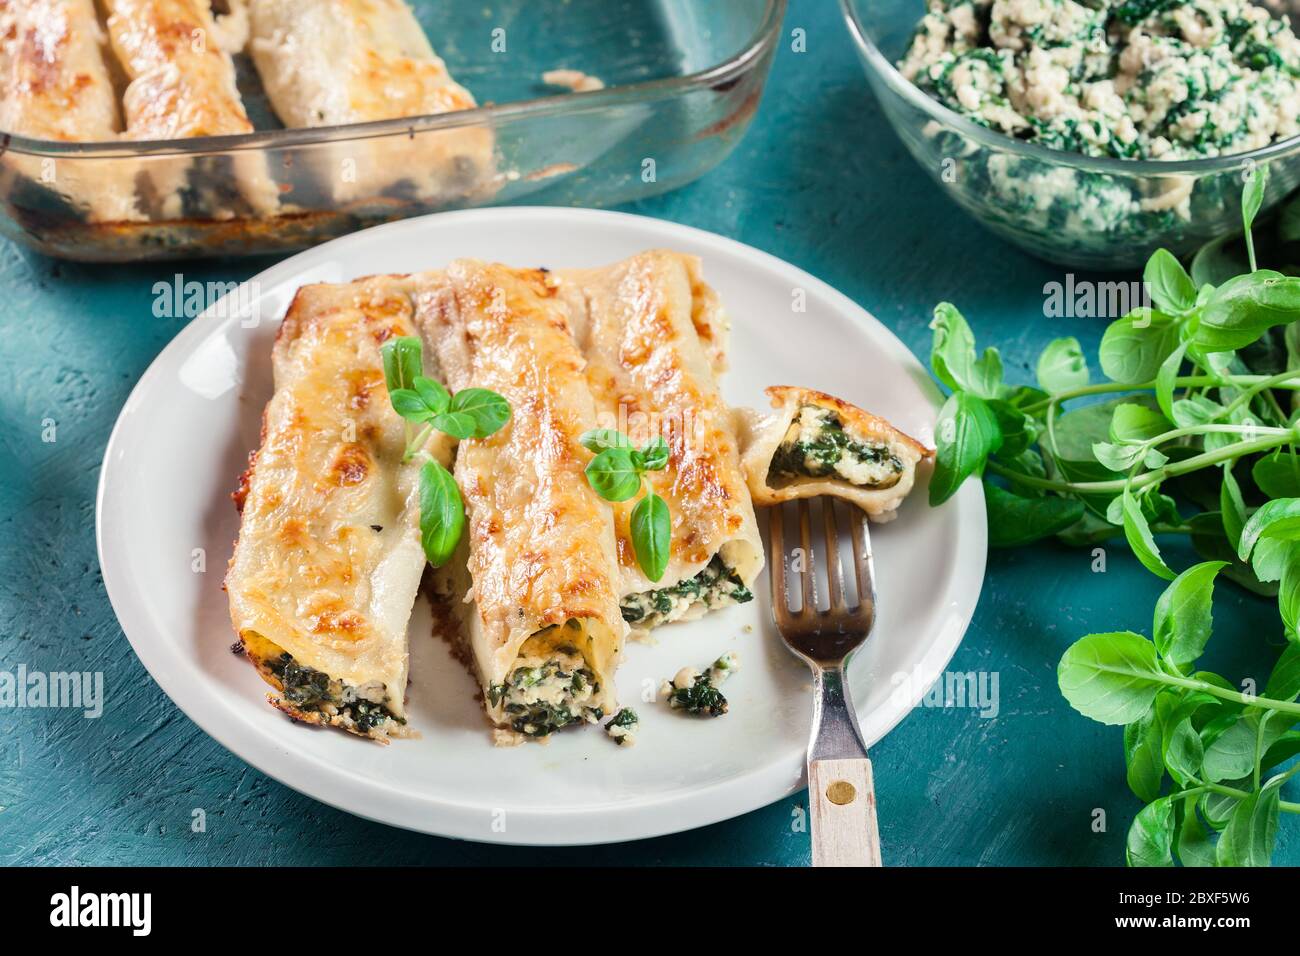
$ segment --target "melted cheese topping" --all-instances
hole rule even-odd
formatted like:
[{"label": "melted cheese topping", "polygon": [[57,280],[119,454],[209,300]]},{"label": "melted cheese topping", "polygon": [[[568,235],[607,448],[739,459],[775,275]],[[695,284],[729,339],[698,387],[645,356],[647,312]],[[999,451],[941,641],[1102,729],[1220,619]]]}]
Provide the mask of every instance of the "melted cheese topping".
[{"label": "melted cheese topping", "polygon": [[401,277],[380,277],[340,286],[307,286],[299,291],[283,323],[273,354],[276,391],[264,414],[263,440],[245,477],[240,534],[226,581],[234,626],[265,678],[279,686],[276,669],[280,654],[340,684],[331,700],[367,699],[402,717],[407,671],[406,626],[425,563],[419,532],[418,459],[402,464],[406,430],[387,399],[379,346],[390,337],[413,334],[411,284]]},{"label": "melted cheese topping", "polygon": [[129,138],[144,140],[248,133],[253,131],[237,89],[233,61],[219,45],[221,35],[205,0],[102,0],[109,14],[107,26],[114,51],[130,83],[123,97]]},{"label": "melted cheese topping", "polygon": [[623,595],[641,595],[692,580],[719,554],[747,586],[762,568],[763,554],[750,496],[740,469],[737,443],[729,411],[717,387],[714,371],[724,364],[726,321],[715,296],[700,277],[698,259],[669,252],[654,250],[601,270],[567,270],[559,274],[560,291],[569,305],[577,339],[588,361],[587,378],[595,398],[600,426],[624,431],[638,446],[659,435],[666,439],[670,452],[667,468],[644,475],[649,484],[668,504],[672,521],[669,564],[659,583],[648,580],[638,566],[629,527],[636,499],[613,504]]},{"label": "melted cheese topping", "polygon": [[[511,406],[511,420],[491,437],[460,442],[454,472],[467,509],[468,572],[472,581],[469,635],[476,667],[485,690],[507,681],[529,638],[553,625],[586,661],[599,686],[591,702],[608,713],[614,709],[613,673],[627,629],[619,613],[613,522],[608,506],[590,490],[583,470],[590,457],[578,440],[596,422],[582,361],[552,287],[542,273],[460,259],[440,277],[425,277],[419,300],[419,322],[435,346],[445,382],[454,392],[473,385],[503,394]],[[508,718],[498,705],[488,710],[499,723]]]},{"label": "melted cheese topping", "polygon": [[401,0],[252,0],[252,51],[275,109],[286,125],[301,127],[328,126],[438,113],[475,107],[472,94],[454,82],[407,5]]}]

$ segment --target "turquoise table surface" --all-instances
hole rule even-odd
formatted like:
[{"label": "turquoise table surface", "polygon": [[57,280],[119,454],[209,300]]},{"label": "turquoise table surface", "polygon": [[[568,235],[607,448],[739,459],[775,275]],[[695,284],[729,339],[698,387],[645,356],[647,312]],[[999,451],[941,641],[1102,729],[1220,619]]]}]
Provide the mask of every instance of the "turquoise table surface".
[{"label": "turquoise table surface", "polygon": [[[136,659],[108,604],[94,548],[95,491],[105,442],[128,392],[155,356],[188,320],[153,317],[153,284],[180,271],[199,281],[243,280],[270,264],[269,259],[102,268],[55,262],[2,243],[0,258],[0,671],[103,671],[107,704],[101,719],[84,719],[79,711],[0,709],[0,864],[641,864],[807,865],[809,836],[794,824],[806,793],[706,829],[640,842],[577,849],[486,846],[418,835],[363,821],[299,795],[247,766],[202,733],[159,689]],[[1044,285],[1065,275],[986,234],[937,191],[890,131],[868,88],[834,3],[795,0],[765,100],[747,137],[723,165],[688,188],[627,206],[627,210],[717,231],[781,257],[831,283],[876,315],[922,359],[928,354],[930,309],[941,299],[959,304],[982,341],[1000,346],[1012,381],[1028,381],[1037,352],[1054,336],[1076,335],[1093,355],[1103,323],[1043,317]],[[1050,544],[990,556],[981,603],[950,671],[997,675],[1000,701],[996,717],[965,707],[919,707],[873,750],[885,861],[897,865],[1110,865],[1123,863],[1124,832],[1140,804],[1126,789],[1119,732],[1073,714],[1056,690],[1055,665],[1067,644],[1090,630],[1147,629],[1161,585],[1118,545],[1108,548],[1106,572],[1093,573],[1091,554]],[[1220,650],[1212,662],[1233,676],[1257,673],[1271,657],[1258,635],[1280,631],[1275,607],[1229,586],[1219,589]],[[1300,834],[1284,819],[1275,862],[1300,864]],[[792,52],[788,31],[806,29],[807,53]],[[192,810],[205,810],[206,832],[191,832]]]}]

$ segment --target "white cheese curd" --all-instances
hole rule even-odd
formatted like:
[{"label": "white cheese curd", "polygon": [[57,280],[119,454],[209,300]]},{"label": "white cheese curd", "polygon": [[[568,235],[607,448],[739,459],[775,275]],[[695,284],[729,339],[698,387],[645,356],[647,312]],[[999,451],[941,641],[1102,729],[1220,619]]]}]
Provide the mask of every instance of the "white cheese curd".
[{"label": "white cheese curd", "polygon": [[1300,45],[1287,19],[1243,0],[1098,0],[1088,4],[1067,0],[931,0],[899,69],[928,94],[975,122],[1048,147],[1098,156],[1176,160],[1246,152],[1297,134],[1300,111]]}]

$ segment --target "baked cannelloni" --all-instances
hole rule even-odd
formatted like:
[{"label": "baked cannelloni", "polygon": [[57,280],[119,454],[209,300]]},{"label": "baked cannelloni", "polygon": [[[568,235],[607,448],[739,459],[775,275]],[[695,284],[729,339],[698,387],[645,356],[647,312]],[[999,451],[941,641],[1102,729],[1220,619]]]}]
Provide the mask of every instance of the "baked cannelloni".
[{"label": "baked cannelloni", "polygon": [[404,465],[405,428],[388,401],[380,344],[393,336],[414,335],[412,281],[395,275],[346,284],[306,286],[298,292],[279,332],[273,352],[275,392],[264,413],[262,445],[252,458],[235,500],[243,512],[239,535],[226,579],[233,624],[243,649],[264,679],[279,691],[271,703],[297,720],[337,727],[380,740],[403,733],[408,662],[407,624],[426,562],[419,525],[419,471],[427,453],[450,464],[450,446],[432,443]]},{"label": "baked cannelloni", "polygon": [[715,295],[701,279],[698,259],[665,251],[650,251],[603,269],[559,272],[560,290],[571,312],[575,336],[588,361],[587,374],[601,426],[625,432],[638,447],[659,435],[670,445],[668,466],[644,476],[656,494],[666,500],[671,516],[671,541],[667,571],[657,583],[648,579],[636,561],[629,524],[635,501],[614,503],[621,585],[621,613],[638,630],[681,619],[695,618],[712,609],[751,600],[750,586],[763,566],[763,551],[749,492],[742,474],[732,417],[717,388],[714,371],[724,363],[726,323]]},{"label": "baked cannelloni", "polygon": [[832,495],[854,503],[876,521],[891,521],[899,504],[913,487],[917,464],[934,453],[885,421],[843,401],[813,389],[779,386],[765,389],[776,412],[764,418],[741,416],[744,472],[755,503],[772,504],[797,498]]},{"label": "baked cannelloni", "polygon": [[512,407],[510,422],[487,439],[467,439],[458,444],[454,472],[467,513],[467,638],[491,720],[519,735],[542,737],[569,724],[594,721],[617,710],[613,678],[626,630],[618,605],[619,583],[611,509],[589,489],[583,469],[591,457],[578,440],[597,420],[584,372],[584,362],[571,336],[565,313],[547,273],[460,259],[442,275],[422,278],[418,315],[426,339],[433,343],[448,387],[454,391],[473,385],[500,393]]},{"label": "baked cannelloni", "polygon": [[[223,31],[216,23],[208,0],[101,0],[108,14],[107,23],[112,48],[128,83],[123,96],[127,137],[136,140],[161,140],[250,133],[254,132],[237,89],[234,63],[220,42],[239,31]],[[206,189],[205,172],[182,157],[151,159],[148,170],[164,215],[173,218],[183,213],[182,189],[188,184],[195,189]],[[278,189],[270,176],[264,157],[255,151],[237,152],[217,160],[232,163],[243,199],[257,213],[273,212],[278,206]]]},{"label": "baked cannelloni", "polygon": [[[112,141],[120,135],[121,126],[116,95],[105,56],[104,37],[98,21],[93,0],[0,0],[0,131],[35,138],[62,141]],[[111,222],[141,219],[133,177],[124,176],[115,160],[42,160],[8,154],[2,159],[4,172],[45,185],[80,206],[84,206],[90,221]]]},{"label": "baked cannelloni", "polygon": [[[443,113],[477,106],[469,91],[454,82],[408,6],[401,0],[251,0],[251,53],[274,110],[288,127],[324,127]],[[491,132],[482,127],[410,134],[404,131],[387,139],[345,143],[327,152],[329,165],[317,171],[336,201],[377,196],[380,192],[401,186],[422,198],[453,197],[478,189],[491,170],[493,142]]]}]

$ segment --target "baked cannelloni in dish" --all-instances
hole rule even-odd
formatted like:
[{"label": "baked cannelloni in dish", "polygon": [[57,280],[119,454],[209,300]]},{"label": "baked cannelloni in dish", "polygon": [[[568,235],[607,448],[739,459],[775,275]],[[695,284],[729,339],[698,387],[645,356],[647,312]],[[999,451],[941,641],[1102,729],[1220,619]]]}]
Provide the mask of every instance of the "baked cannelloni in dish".
[{"label": "baked cannelloni in dish", "polygon": [[376,277],[345,285],[309,285],[298,292],[279,331],[273,353],[275,392],[264,413],[262,445],[252,457],[235,500],[242,512],[240,531],[226,579],[233,624],[244,652],[278,693],[271,703],[297,720],[333,726],[380,740],[404,733],[408,662],[407,625],[426,562],[419,525],[418,473],[427,453],[450,463],[449,447],[432,444],[404,465],[405,428],[388,401],[380,345],[389,338],[414,334],[412,284],[406,277]]},{"label": "baked cannelloni in dish", "polygon": [[667,570],[659,582],[649,580],[638,564],[631,541],[630,520],[635,501],[613,503],[617,533],[622,616],[636,629],[643,630],[753,598],[750,587],[763,565],[763,550],[748,489],[742,473],[731,415],[718,390],[713,371],[725,363],[726,321],[715,295],[701,279],[698,259],[665,251],[651,251],[603,269],[559,272],[560,290],[570,310],[575,334],[588,362],[587,372],[601,427],[621,430],[638,446],[659,435],[668,441],[668,467],[645,474],[650,487],[667,502],[671,518],[671,540]]},{"label": "baked cannelloni in dish", "polygon": [[468,573],[468,581],[452,585],[465,596],[466,635],[490,719],[513,734],[539,738],[575,722],[593,722],[616,711],[614,673],[627,629],[619,610],[619,578],[613,519],[609,506],[590,490],[583,470],[591,458],[578,439],[596,424],[596,412],[585,374],[585,363],[571,334],[567,318],[549,274],[460,259],[441,274],[422,276],[417,319],[437,356],[445,385],[454,392],[472,386],[496,391],[511,404],[510,422],[486,439],[463,439],[456,450],[454,473],[466,510],[465,561],[454,559],[445,568]]},{"label": "baked cannelloni in dish", "polygon": [[[288,127],[324,127],[443,113],[476,107],[472,94],[453,80],[406,3],[399,0],[250,0],[251,54],[277,116]],[[484,127],[411,135],[405,132],[377,141],[345,143],[328,152],[331,166],[318,171],[337,200],[344,201],[401,184],[421,197],[464,194],[479,186],[491,172],[493,137]]]},{"label": "baked cannelloni in dish", "polygon": [[917,464],[934,453],[885,421],[842,400],[811,389],[776,385],[765,390],[776,412],[761,419],[756,415],[739,413],[744,471],[754,501],[759,504],[773,504],[798,498],[829,495],[851,501],[878,522],[893,519],[898,506],[914,485]]},{"label": "baked cannelloni in dish", "polygon": [[[160,140],[253,133],[253,128],[239,94],[231,51],[222,48],[221,42],[240,31],[223,31],[215,20],[209,0],[101,0],[108,14],[107,25],[112,48],[128,84],[123,95],[127,139]],[[171,217],[183,214],[181,191],[192,176],[191,188],[205,189],[205,179],[220,181],[210,170],[193,169],[190,160],[181,157],[150,161],[149,171],[163,215]],[[278,189],[270,176],[263,156],[237,153],[215,159],[232,164],[242,197],[256,213],[272,212],[278,204]]]},{"label": "baked cannelloni in dish", "polygon": [[[122,129],[116,93],[105,54],[105,37],[97,18],[93,0],[0,0],[0,130],[28,137],[61,141],[109,141],[118,137]],[[84,206],[91,221],[139,220],[144,217],[137,204],[134,177],[123,175],[118,164],[74,159],[45,161],[8,154],[3,157],[3,174],[45,184],[78,205]]]}]

